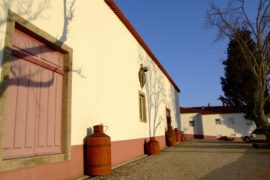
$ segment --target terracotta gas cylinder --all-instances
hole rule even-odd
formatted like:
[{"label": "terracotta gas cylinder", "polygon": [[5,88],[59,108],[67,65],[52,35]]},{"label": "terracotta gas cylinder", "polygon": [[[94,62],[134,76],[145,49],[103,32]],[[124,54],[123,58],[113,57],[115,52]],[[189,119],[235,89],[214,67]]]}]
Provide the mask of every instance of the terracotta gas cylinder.
[{"label": "terracotta gas cylinder", "polygon": [[174,130],[176,138],[176,142],[181,142],[181,136],[180,132],[176,127]]},{"label": "terracotta gas cylinder", "polygon": [[176,138],[174,130],[173,131],[172,127],[169,127],[167,131],[166,132],[166,145],[168,146],[172,146],[176,145]]},{"label": "terracotta gas cylinder", "polygon": [[159,143],[154,137],[150,137],[150,139],[147,143],[147,154],[149,155],[158,154],[160,152],[160,148]]},{"label": "terracotta gas cylinder", "polygon": [[183,135],[181,138],[181,141],[185,141],[185,137]]},{"label": "terracotta gas cylinder", "polygon": [[111,146],[110,137],[103,132],[103,125],[97,125],[95,126],[94,127],[94,134],[91,135],[86,138],[86,161],[87,159],[86,166],[86,171],[87,175],[91,175],[93,176],[110,174],[112,172],[111,165]]},{"label": "terracotta gas cylinder", "polygon": [[185,138],[183,132],[181,132],[181,141],[185,141]]}]

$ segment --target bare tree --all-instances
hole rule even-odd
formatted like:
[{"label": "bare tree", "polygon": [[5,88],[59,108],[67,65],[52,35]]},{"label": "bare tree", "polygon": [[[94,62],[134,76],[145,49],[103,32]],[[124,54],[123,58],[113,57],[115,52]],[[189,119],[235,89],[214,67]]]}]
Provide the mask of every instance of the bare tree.
[{"label": "bare tree", "polygon": [[146,72],[146,82],[145,87],[146,91],[147,107],[148,111],[147,112],[148,118],[149,124],[148,122],[149,128],[149,133],[150,137],[155,137],[155,134],[157,129],[161,124],[164,120],[159,111],[160,107],[165,103],[165,96],[164,80],[164,76],[160,71],[157,66],[153,61],[148,55],[143,53],[144,52],[139,52],[138,56],[139,58],[140,63],[144,66],[148,68],[148,72]]},{"label": "bare tree", "polygon": [[[251,114],[255,121],[257,121],[265,131],[268,140],[270,143],[269,122],[266,115],[270,110],[265,110],[266,105],[269,100],[268,85],[268,80],[270,60],[269,48],[270,48],[270,0],[259,0],[257,6],[257,10],[254,17],[250,16],[247,11],[245,4],[245,0],[230,0],[226,9],[222,9],[214,3],[211,4],[210,8],[207,13],[207,21],[210,26],[214,26],[218,30],[217,39],[227,37],[231,39],[235,39],[238,43],[240,47],[241,54],[244,56],[243,61],[245,61],[246,68],[248,68],[250,72],[252,77],[255,79],[255,83],[250,85],[254,90],[251,95],[251,104],[247,105],[245,103],[243,107],[249,107],[250,114]],[[238,33],[240,29],[244,29],[243,28],[248,30],[251,32],[251,36],[255,43],[255,50],[250,49],[247,41]]]}]

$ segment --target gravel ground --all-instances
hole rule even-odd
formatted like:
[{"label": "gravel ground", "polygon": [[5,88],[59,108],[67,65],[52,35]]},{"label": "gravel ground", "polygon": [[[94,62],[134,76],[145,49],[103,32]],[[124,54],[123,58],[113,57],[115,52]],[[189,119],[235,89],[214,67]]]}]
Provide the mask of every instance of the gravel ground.
[{"label": "gravel ground", "polygon": [[163,150],[159,154],[146,157],[114,169],[112,174],[108,176],[102,176],[90,178],[90,179],[95,180],[107,179],[110,180],[169,180],[213,179],[238,179],[248,180],[251,179],[270,179],[270,148],[253,148],[251,144],[228,142],[217,142],[195,141],[186,141],[174,147],[170,147]]}]

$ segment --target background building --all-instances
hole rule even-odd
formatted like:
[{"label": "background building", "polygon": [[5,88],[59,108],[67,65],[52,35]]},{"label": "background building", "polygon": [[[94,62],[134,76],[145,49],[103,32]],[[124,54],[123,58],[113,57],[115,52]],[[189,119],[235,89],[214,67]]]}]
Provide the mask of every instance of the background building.
[{"label": "background building", "polygon": [[227,136],[228,138],[232,138],[236,141],[240,141],[242,136],[248,136],[256,127],[254,122],[244,118],[244,113],[240,110],[236,108],[232,107],[222,106],[214,106],[210,107],[194,107],[186,108],[182,107],[180,108],[181,118],[181,128],[184,132],[186,138],[197,138],[211,140],[216,140],[222,136]]}]

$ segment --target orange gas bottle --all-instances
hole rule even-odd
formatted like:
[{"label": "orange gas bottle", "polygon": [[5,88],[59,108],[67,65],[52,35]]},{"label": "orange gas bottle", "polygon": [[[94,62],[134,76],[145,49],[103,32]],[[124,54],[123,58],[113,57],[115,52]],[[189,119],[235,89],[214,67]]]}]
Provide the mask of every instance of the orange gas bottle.
[{"label": "orange gas bottle", "polygon": [[176,138],[176,142],[181,142],[181,136],[180,131],[176,128],[174,129]]},{"label": "orange gas bottle", "polygon": [[150,137],[150,139],[147,144],[147,154],[149,155],[158,154],[160,151],[160,147],[159,142],[154,138],[156,137]]},{"label": "orange gas bottle", "polygon": [[176,145],[176,138],[175,131],[171,128],[173,127],[169,127],[168,130],[167,129],[165,136],[166,134],[166,145],[168,146],[172,146]]},{"label": "orange gas bottle", "polygon": [[102,175],[111,174],[112,170],[111,165],[111,144],[110,137],[104,133],[103,129],[103,125],[97,125],[95,126],[94,127],[94,134],[91,135],[87,137],[86,142],[86,167],[86,171],[87,175],[95,176]]}]

